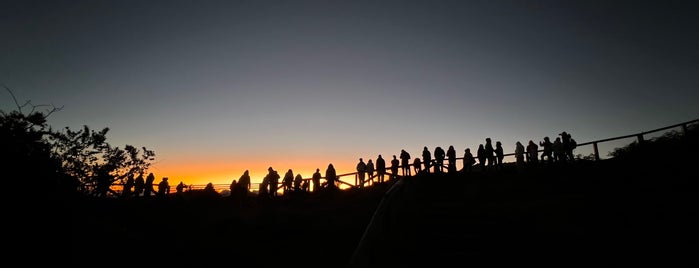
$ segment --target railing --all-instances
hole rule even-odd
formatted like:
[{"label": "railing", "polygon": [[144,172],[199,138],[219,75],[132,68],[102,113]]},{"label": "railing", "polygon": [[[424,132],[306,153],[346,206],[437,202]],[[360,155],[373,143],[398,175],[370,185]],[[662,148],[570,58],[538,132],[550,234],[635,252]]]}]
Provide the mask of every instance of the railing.
[{"label": "railing", "polygon": [[[577,150],[584,146],[592,145],[593,151],[594,159],[599,161],[601,159],[598,144],[609,142],[631,138],[636,138],[638,143],[642,143],[646,140],[645,136],[651,134],[675,128],[681,128],[683,134],[686,134],[690,125],[699,123],[699,119],[695,119],[690,121],[685,122],[648,131],[639,132],[639,133],[603,139],[580,143],[577,144],[576,149]],[[351,172],[338,175],[336,181],[339,187],[344,186],[351,188],[359,187],[359,181],[358,172]],[[220,193],[229,189],[230,184],[213,184],[215,190]],[[187,185],[187,190],[203,190],[207,185],[195,185]],[[260,183],[252,183],[250,188],[252,195],[257,194]],[[369,177],[368,175],[365,181],[366,186],[370,186],[374,184],[376,174],[373,176]],[[390,167],[387,167],[386,180],[391,179]],[[448,159],[444,159],[443,167],[448,170]],[[302,180],[312,183],[312,178],[305,178]],[[513,153],[503,154],[504,157],[515,155],[514,151]],[[463,156],[455,158],[457,163],[461,160],[463,160]],[[436,161],[432,160],[430,167],[434,168]],[[354,183],[347,182],[347,180],[351,180],[352,176],[354,179]],[[413,164],[409,164],[407,168],[412,168]],[[282,186],[276,190],[278,191],[282,190]],[[537,151],[539,152],[543,152],[543,148]],[[321,180],[325,180],[326,178],[322,176]],[[120,186],[120,184],[115,184],[112,186]]]}]

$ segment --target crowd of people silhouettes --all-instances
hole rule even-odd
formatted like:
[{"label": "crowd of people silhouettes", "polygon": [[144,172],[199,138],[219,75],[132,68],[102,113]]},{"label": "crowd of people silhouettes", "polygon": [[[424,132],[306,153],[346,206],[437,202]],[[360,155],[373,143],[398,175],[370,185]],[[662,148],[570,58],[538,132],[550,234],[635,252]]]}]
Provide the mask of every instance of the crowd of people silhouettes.
[{"label": "crowd of people silhouettes", "polygon": [[[465,148],[462,160],[462,168],[458,171],[456,149],[451,144],[446,151],[440,146],[436,146],[432,152],[424,145],[421,157],[412,158],[408,150],[402,149],[398,155],[393,155],[389,168],[390,172],[389,181],[393,181],[401,177],[408,177],[426,173],[444,173],[446,160],[446,172],[450,173],[459,172],[469,173],[474,171],[475,166],[481,171],[503,170],[504,150],[501,141],[496,141],[494,146],[491,138],[487,137],[484,143],[479,144],[475,157],[471,152],[470,148]],[[296,193],[320,192],[324,190],[330,191],[339,189],[340,180],[332,163],[330,163],[325,171],[325,176],[321,176],[321,171],[318,167],[311,177],[305,180],[301,174],[296,174],[289,168],[282,178],[278,172],[271,167],[258,186],[257,197],[273,199],[279,197],[279,190],[285,195]],[[526,147],[519,141],[515,142],[514,151],[515,165],[520,166],[541,163],[564,163],[574,160],[573,152],[577,144],[570,134],[564,131],[552,143],[548,136],[544,137],[542,141],[536,142],[529,140]],[[142,173],[135,177],[130,174],[123,185],[121,196],[126,197],[149,197],[153,196],[164,197],[170,193],[169,179],[165,176],[157,186],[157,192],[154,188],[155,174],[149,173],[145,179]],[[363,158],[359,158],[356,168],[357,188],[362,188],[374,183],[385,183],[386,162],[380,153],[374,162],[373,158],[365,162]],[[254,193],[251,189],[252,185],[249,170],[245,170],[239,178],[231,182],[229,189],[230,196],[242,200]],[[180,181],[176,188],[176,194],[182,194],[189,187]],[[205,192],[215,193],[216,189],[212,183],[208,183],[204,188]]]}]

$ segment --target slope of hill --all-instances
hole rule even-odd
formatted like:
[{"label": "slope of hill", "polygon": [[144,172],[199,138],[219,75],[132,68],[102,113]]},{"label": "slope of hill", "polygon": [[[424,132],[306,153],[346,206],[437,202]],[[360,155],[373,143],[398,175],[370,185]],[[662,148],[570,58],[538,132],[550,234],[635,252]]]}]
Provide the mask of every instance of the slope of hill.
[{"label": "slope of hill", "polygon": [[563,165],[544,165],[521,167],[510,165],[499,171],[450,174],[425,174],[403,179],[388,191],[392,184],[322,195],[300,196],[267,202],[253,202],[242,205],[223,198],[104,200],[77,200],[70,203],[70,263],[76,266],[113,265],[200,267],[251,265],[269,267],[280,265],[314,267],[394,267],[426,262],[436,265],[457,264],[483,266],[518,265],[582,266],[658,264],[680,266],[696,262],[693,258],[697,243],[697,173],[696,169],[698,146],[696,131],[680,138],[642,144],[613,159],[600,161],[580,161]]}]

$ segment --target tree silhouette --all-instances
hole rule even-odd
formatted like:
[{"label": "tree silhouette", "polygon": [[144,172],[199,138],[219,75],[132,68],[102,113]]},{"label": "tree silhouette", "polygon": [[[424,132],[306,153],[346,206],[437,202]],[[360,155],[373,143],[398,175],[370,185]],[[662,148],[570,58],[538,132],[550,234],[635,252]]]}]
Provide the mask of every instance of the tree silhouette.
[{"label": "tree silhouette", "polygon": [[[3,85],[15,102],[17,109],[9,112],[0,110],[0,144],[3,148],[2,155],[12,182],[27,190],[38,191],[42,194],[53,194],[80,193],[97,196],[106,196],[108,192],[113,192],[110,188],[113,183],[125,181],[128,176],[148,170],[156,153],[143,147],[139,149],[127,144],[124,149],[112,146],[106,141],[107,127],[97,132],[86,126],[76,132],[67,127],[62,132],[54,131],[47,122],[47,118],[53,113],[63,109],[50,105],[33,105],[29,100],[20,106],[10,89]],[[23,112],[24,108],[31,108],[30,112]],[[37,108],[47,108],[41,112]]]}]

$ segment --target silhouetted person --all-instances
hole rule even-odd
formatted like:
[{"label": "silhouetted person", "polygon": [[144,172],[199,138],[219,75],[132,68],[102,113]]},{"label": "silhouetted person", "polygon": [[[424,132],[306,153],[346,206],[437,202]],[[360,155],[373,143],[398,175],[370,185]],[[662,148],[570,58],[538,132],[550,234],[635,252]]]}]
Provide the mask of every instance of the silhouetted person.
[{"label": "silhouetted person", "polygon": [[238,195],[237,190],[238,192],[237,180],[233,179],[229,187],[230,196],[228,197],[232,198],[236,198]]},{"label": "silhouetted person", "polygon": [[153,183],[154,183],[155,177],[153,173],[149,173],[149,174],[146,178],[144,186],[144,197],[150,197],[151,195],[151,193],[156,194]]},{"label": "silhouetted person", "polygon": [[269,184],[269,195],[272,199],[273,198],[278,196],[278,193],[277,193],[280,176],[276,170],[275,170],[271,167],[268,168]]},{"label": "silhouetted person", "polygon": [[184,191],[185,186],[183,182],[181,181],[176,187],[176,193],[179,195],[183,193]]},{"label": "silhouetted person", "polygon": [[520,165],[524,164],[525,154],[525,148],[522,144],[521,142],[517,141],[516,143],[515,150],[515,154],[516,164],[522,166]]},{"label": "silhouetted person", "polygon": [[213,184],[210,182],[208,183],[207,183],[204,189],[204,192],[211,194],[215,194],[216,192],[216,191]]},{"label": "silhouetted person", "polygon": [[325,175],[328,189],[332,190],[336,190],[338,188],[336,184],[337,179],[336,172],[336,171],[332,163],[330,163],[327,168],[326,171]]},{"label": "silhouetted person", "polygon": [[548,136],[546,136],[543,141],[540,141],[539,144],[543,149],[543,151],[541,157],[541,161],[547,161],[548,163],[552,163],[553,161],[553,155],[552,157],[553,151],[553,144],[550,140]]},{"label": "silhouetted person", "polygon": [[489,168],[494,166],[495,165],[495,161],[494,148],[492,144],[492,140],[490,138],[486,138],[486,142],[484,147],[485,151],[485,154],[487,162],[486,166]]},{"label": "silhouetted person", "polygon": [[164,197],[168,195],[170,191],[170,186],[168,181],[168,177],[163,177],[161,181],[158,185],[158,191],[157,193],[159,197]]},{"label": "silhouetted person", "polygon": [[419,157],[415,157],[413,163],[414,172],[417,176],[422,170],[422,163],[420,158]]},{"label": "silhouetted person", "polygon": [[286,172],[282,181],[283,191],[286,193],[291,191],[293,186],[294,176],[292,169],[288,169],[288,171]]},{"label": "silhouetted person", "polygon": [[375,170],[375,167],[373,161],[370,159],[369,159],[366,166],[367,166],[367,176],[368,174],[367,180],[372,182],[373,185],[373,178]]},{"label": "silhouetted person", "polygon": [[134,175],[129,175],[123,187],[123,188],[121,196],[124,197],[131,197],[134,193],[133,194],[133,189],[135,184],[135,180],[133,176]]},{"label": "silhouetted person", "polygon": [[465,172],[470,172],[472,171],[472,167],[476,162],[471,152],[470,153],[470,148],[466,148],[464,152],[463,160],[463,169],[461,169]]},{"label": "silhouetted person", "polygon": [[450,145],[447,150],[446,155],[448,162],[448,169],[449,173],[451,173],[456,172],[457,168],[456,167],[456,152],[453,145]]},{"label": "silhouetted person", "polygon": [[315,173],[312,175],[313,187],[313,192],[316,192],[320,190],[320,185],[321,187],[320,181],[322,176],[320,172],[319,168],[317,168]]},{"label": "silhouetted person", "polygon": [[250,191],[251,185],[251,179],[248,170],[245,170],[238,180],[237,185],[238,191],[241,198],[245,199],[248,195]]},{"label": "silhouetted person", "polygon": [[391,180],[393,180],[397,178],[397,176],[400,164],[400,161],[398,160],[396,155],[393,155],[393,159],[391,161],[391,166],[390,168],[392,173],[391,176]]},{"label": "silhouetted person", "polygon": [[270,192],[269,194],[270,177],[271,172],[268,172],[267,176],[266,174],[262,181],[258,186],[258,198],[264,199],[269,198]]},{"label": "silhouetted person", "polygon": [[576,143],[574,146],[574,141],[571,136],[571,135],[564,131],[558,135],[562,136],[561,137],[562,145],[564,152],[564,158],[568,161],[574,161],[573,149],[576,147]]},{"label": "silhouetted person", "polygon": [[359,162],[357,163],[356,167],[359,183],[358,187],[361,188],[364,186],[365,179],[367,168],[362,158],[359,158]]},{"label": "silhouetted person", "polygon": [[145,188],[145,181],[142,173],[135,179],[134,188],[134,194],[137,198],[138,197],[142,195]]},{"label": "silhouetted person", "polygon": [[531,163],[537,163],[538,161],[538,145],[531,140],[530,140],[527,147],[526,146],[527,154],[527,161]]},{"label": "silhouetted person", "polygon": [[403,176],[411,176],[410,161],[411,157],[409,153],[403,149],[402,148],[400,155],[400,164]]},{"label": "silhouetted person", "polygon": [[432,157],[431,153],[427,147],[426,145],[423,149],[422,154],[422,161],[425,167],[425,171],[428,173],[430,172]]},{"label": "silhouetted person", "polygon": [[480,144],[478,149],[476,158],[477,157],[479,161],[479,163],[478,163],[481,170],[482,171],[484,171],[487,158],[484,146],[482,145],[484,144]]},{"label": "silhouetted person", "polygon": [[304,192],[308,192],[309,190],[309,180],[303,180],[303,183],[301,185],[301,190]]},{"label": "silhouetted person", "polygon": [[97,171],[95,179],[96,183],[96,187],[95,192],[96,192],[96,196],[105,197],[108,195],[108,192],[114,192],[110,189],[114,176],[110,175],[108,170],[102,168]]},{"label": "silhouetted person", "polygon": [[557,137],[553,143],[552,148],[554,161],[563,163],[566,162],[565,152],[563,148],[562,142],[560,137]]},{"label": "silhouetted person", "polygon": [[386,172],[386,165],[385,161],[380,154],[378,157],[376,161],[377,179],[377,180],[379,183],[383,183],[384,181],[384,176]]},{"label": "silhouetted person", "polygon": [[502,145],[500,141],[498,141],[497,140],[495,149],[496,161],[496,165],[498,169],[501,169],[503,165],[504,153],[504,151]]},{"label": "silhouetted person", "polygon": [[434,171],[437,172],[443,172],[443,168],[445,157],[446,159],[446,154],[444,150],[439,146],[438,145],[435,149],[434,154],[435,164]]},{"label": "silhouetted person", "polygon": [[303,182],[303,179],[301,174],[296,174],[296,175],[294,179],[294,190],[295,192],[299,192],[301,190],[301,186]]}]

